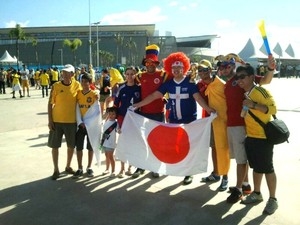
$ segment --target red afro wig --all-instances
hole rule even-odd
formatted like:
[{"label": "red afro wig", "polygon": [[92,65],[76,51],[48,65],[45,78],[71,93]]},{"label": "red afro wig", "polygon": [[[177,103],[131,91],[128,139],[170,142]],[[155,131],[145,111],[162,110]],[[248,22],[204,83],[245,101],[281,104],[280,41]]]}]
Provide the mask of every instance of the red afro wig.
[{"label": "red afro wig", "polygon": [[166,73],[171,75],[172,73],[172,65],[176,62],[181,62],[183,65],[183,74],[186,74],[190,67],[190,59],[182,52],[174,52],[176,53],[171,53],[168,57],[164,59],[164,69],[166,72]]}]

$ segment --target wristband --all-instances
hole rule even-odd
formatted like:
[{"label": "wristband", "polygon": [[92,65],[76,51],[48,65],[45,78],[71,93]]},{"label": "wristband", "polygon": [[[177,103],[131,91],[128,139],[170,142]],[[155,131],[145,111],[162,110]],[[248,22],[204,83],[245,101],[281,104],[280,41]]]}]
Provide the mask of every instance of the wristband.
[{"label": "wristband", "polygon": [[268,71],[273,71],[275,70],[268,67]]}]

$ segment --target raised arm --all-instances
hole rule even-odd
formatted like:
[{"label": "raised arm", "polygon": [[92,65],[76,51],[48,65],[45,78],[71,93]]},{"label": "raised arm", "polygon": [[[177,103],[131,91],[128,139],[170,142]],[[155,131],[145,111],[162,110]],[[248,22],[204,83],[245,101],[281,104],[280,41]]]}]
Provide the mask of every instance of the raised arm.
[{"label": "raised arm", "polygon": [[268,70],[266,74],[261,79],[259,83],[259,85],[263,85],[270,84],[273,78],[274,72],[276,68],[276,61],[274,57],[272,56],[274,55],[269,55],[268,58]]}]

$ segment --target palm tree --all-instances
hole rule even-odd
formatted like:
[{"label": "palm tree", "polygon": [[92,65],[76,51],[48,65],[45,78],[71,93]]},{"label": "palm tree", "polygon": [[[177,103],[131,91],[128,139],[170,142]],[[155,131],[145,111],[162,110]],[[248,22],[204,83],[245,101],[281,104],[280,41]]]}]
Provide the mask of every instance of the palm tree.
[{"label": "palm tree", "polygon": [[111,66],[112,63],[114,59],[114,55],[111,53],[106,51],[100,50],[99,50],[101,65],[103,65],[105,67]]},{"label": "palm tree", "polygon": [[32,42],[32,46],[36,47],[35,48],[35,58],[37,66],[38,66],[39,58],[38,60],[38,55],[37,46],[38,42],[37,39],[33,38],[31,38]]},{"label": "palm tree", "polygon": [[75,67],[76,63],[76,57],[75,52],[78,48],[78,47],[82,45],[82,41],[80,39],[76,38],[72,41],[68,39],[65,39],[63,42],[63,46],[68,46],[71,50],[73,54],[74,64]]},{"label": "palm tree", "polygon": [[129,51],[129,60],[131,65],[135,65],[135,58],[133,54],[133,50],[135,54],[136,53],[137,47],[135,40],[134,42],[131,36],[127,42],[126,41],[125,47],[127,47]]},{"label": "palm tree", "polygon": [[24,31],[21,27],[20,24],[16,24],[16,27],[11,29],[9,32],[9,37],[16,40],[16,48],[17,62],[17,66],[19,69],[19,41],[22,40],[26,40],[26,35]]},{"label": "palm tree", "polygon": [[114,38],[117,45],[117,55],[116,59],[117,63],[121,62],[121,60],[119,62],[119,47],[121,47],[121,57],[122,59],[123,54],[122,56],[123,51],[122,53],[122,47],[124,43],[124,36],[120,36],[122,35],[119,33],[115,34],[114,33]]}]

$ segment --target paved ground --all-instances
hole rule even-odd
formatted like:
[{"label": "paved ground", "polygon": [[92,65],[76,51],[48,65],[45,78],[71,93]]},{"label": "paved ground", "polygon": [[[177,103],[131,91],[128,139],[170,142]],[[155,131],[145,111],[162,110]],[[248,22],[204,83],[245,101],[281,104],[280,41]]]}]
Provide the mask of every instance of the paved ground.
[{"label": "paved ground", "polygon": [[[278,116],[286,121],[291,131],[290,143],[279,145],[275,147],[274,161],[278,179],[277,195],[279,203],[279,208],[274,215],[270,216],[261,215],[268,196],[265,180],[262,191],[265,201],[255,206],[246,206],[238,203],[233,205],[225,203],[228,193],[215,191],[220,184],[216,183],[209,185],[200,183],[201,177],[209,173],[195,176],[194,181],[191,185],[185,186],[181,184],[182,178],[164,176],[153,180],[149,173],[135,180],[129,178],[119,179],[113,179],[100,175],[104,168],[104,164],[100,168],[94,167],[95,177],[91,178],[84,177],[76,181],[65,175],[57,181],[49,180],[53,170],[50,150],[46,145],[48,133],[47,122],[47,99],[41,97],[41,91],[32,89],[30,98],[12,99],[10,94],[0,95],[0,166],[0,225],[81,225],[85,224],[94,225],[115,225],[119,224],[130,225],[174,225],[197,224],[256,224],[279,224],[296,225],[300,224],[299,210],[300,206],[297,190],[300,185],[300,180],[298,174],[300,170],[300,146],[298,122],[300,107],[300,79],[274,79],[271,85],[267,86],[275,96],[279,109]],[[63,171],[66,161],[66,149],[65,144],[60,151],[60,167]],[[233,160],[229,176],[230,185],[235,185],[235,163]],[[72,164],[76,169],[76,161],[74,157]],[[84,163],[86,163],[86,154],[84,154]],[[207,171],[211,171],[211,164]]]}]

